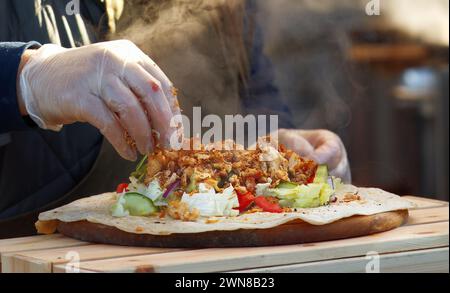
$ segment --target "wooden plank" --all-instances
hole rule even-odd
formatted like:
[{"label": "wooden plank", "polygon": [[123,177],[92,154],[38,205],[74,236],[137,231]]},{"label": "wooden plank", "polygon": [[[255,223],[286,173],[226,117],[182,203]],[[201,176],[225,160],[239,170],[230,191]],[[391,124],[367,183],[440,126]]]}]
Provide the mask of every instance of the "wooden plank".
[{"label": "wooden plank", "polygon": [[176,251],[175,249],[149,248],[131,247],[107,245],[93,244],[91,245],[59,248],[55,249],[46,249],[4,254],[2,257],[3,269],[3,273],[51,273],[54,264],[63,265],[75,260],[74,256],[80,261],[96,260],[103,259],[112,259],[118,257],[146,255]]},{"label": "wooden plank", "polygon": [[439,207],[435,208],[419,209],[409,211],[409,216],[408,223],[405,225],[414,225],[430,223],[438,222],[449,221],[449,208],[447,207]]},{"label": "wooden plank", "polygon": [[0,240],[0,272],[2,272],[2,265],[1,258],[4,254],[14,252],[34,250],[41,249],[50,249],[62,247],[68,247],[77,246],[88,245],[89,243],[65,237],[59,234],[55,234],[51,235],[47,235],[26,237],[16,238],[12,239]]},{"label": "wooden plank", "polygon": [[[393,231],[357,238],[300,245],[269,247],[247,248],[213,249],[204,249],[189,251],[183,251],[134,257],[127,257],[110,260],[87,261],[80,263],[80,267],[83,271],[102,272],[211,272],[235,270],[241,270],[251,268],[284,265],[349,257],[363,256],[369,251],[376,251],[380,253],[390,253],[449,246],[449,222],[436,223],[401,227]],[[54,272],[65,272],[64,266],[54,265]]]},{"label": "wooden plank", "polygon": [[69,246],[78,246],[86,244],[87,245],[88,243],[81,241],[65,237],[59,234],[54,234],[50,235],[34,236],[0,240],[0,253],[7,253],[15,251],[19,251],[37,249],[51,248]]},{"label": "wooden plank", "polygon": [[[83,261],[98,259],[105,259],[109,257],[116,257],[138,255],[149,253],[160,253],[156,250],[150,252],[146,249],[130,248],[125,249],[121,247],[115,249],[114,246],[103,245],[89,245],[91,246],[56,249],[49,250],[26,251],[22,253],[12,253],[3,257],[2,263],[8,263],[8,267],[3,271],[8,272],[51,272],[52,266],[68,262],[65,257],[68,252],[73,251],[80,253]],[[411,211],[408,225],[413,225],[443,221],[448,221],[449,217],[449,210],[445,207],[440,208],[431,208]]]},{"label": "wooden plank", "polygon": [[[17,252],[33,250],[49,249],[61,247],[68,247],[86,245],[90,245],[88,243],[68,238],[58,234],[52,235],[28,237],[4,240],[0,240],[0,255],[7,254],[11,255],[12,252],[18,253]],[[416,225],[426,223],[433,223],[448,220],[448,203],[441,201],[432,199],[422,198],[411,196],[405,196],[406,199],[410,200],[418,205],[417,209],[410,211],[410,219],[407,225]],[[37,258],[27,255],[23,255],[23,260],[31,260],[34,262],[33,267],[36,267],[48,271],[47,264],[50,262],[48,258]],[[93,260],[90,258],[86,258],[82,260]],[[125,256],[118,253],[117,256]],[[1,271],[1,261],[0,263],[0,273]],[[125,254],[129,256],[131,254]],[[58,265],[61,263],[55,263]]]},{"label": "wooden plank", "polygon": [[[153,253],[161,253],[158,251],[148,251],[147,249],[131,248],[124,249],[123,247],[114,248],[114,246],[100,245],[90,245],[79,248],[78,247],[47,250],[26,251],[22,253],[11,253],[4,256],[2,262],[8,264],[6,270],[4,267],[4,272],[51,272],[52,266],[68,262],[65,257],[68,252],[74,251],[79,252],[83,261],[99,259],[105,259],[111,257],[120,257]],[[443,221],[448,220],[449,216],[448,208],[444,207],[440,208],[431,208],[411,211],[410,216],[409,225],[413,225]]]},{"label": "wooden plank", "polygon": [[449,203],[447,202],[434,199],[425,198],[421,197],[411,196],[405,196],[401,197],[404,198],[416,204],[418,206],[414,209],[421,209],[435,207],[449,206]]},{"label": "wooden plank", "polygon": [[[379,255],[379,272],[384,273],[449,273],[449,247],[443,248],[429,249],[407,252],[385,254]],[[356,273],[373,272],[373,267],[369,267],[369,271],[366,270],[366,266],[370,265],[369,262],[373,261],[373,258],[360,257],[341,259],[283,266],[260,268],[247,270],[233,271],[235,273]]]}]

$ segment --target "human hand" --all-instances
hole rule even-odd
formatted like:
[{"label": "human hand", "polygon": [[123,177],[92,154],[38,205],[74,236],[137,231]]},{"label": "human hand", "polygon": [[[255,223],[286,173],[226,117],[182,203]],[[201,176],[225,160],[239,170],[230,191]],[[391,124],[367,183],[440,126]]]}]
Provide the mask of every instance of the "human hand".
[{"label": "human hand", "polygon": [[341,178],[344,182],[349,183],[351,182],[351,173],[345,147],[342,141],[337,134],[327,130],[310,130],[280,129],[278,133],[278,139],[279,143],[283,144],[288,148],[294,151],[300,155],[314,160],[320,164],[326,164],[328,167],[331,175]]},{"label": "human hand", "polygon": [[154,147],[152,131],[159,133],[159,141],[162,146],[169,146],[170,136],[177,130],[169,125],[173,116],[180,114],[177,98],[171,82],[158,66],[136,46],[130,41],[122,40],[95,44],[79,48],[67,49],[51,44],[43,46],[28,57],[27,62],[21,68],[18,90],[19,104],[24,105],[27,113],[41,128],[59,131],[63,125],[78,122],[87,122],[95,126],[111,143],[121,156],[129,160],[136,160],[137,156],[136,150],[127,140],[132,139],[140,153],[145,154],[151,151]]}]

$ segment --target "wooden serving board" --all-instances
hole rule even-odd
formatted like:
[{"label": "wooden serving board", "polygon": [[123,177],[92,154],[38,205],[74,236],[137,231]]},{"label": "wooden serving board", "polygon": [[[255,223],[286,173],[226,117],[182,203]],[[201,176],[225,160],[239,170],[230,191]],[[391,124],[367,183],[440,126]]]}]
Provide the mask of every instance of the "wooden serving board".
[{"label": "wooden serving board", "polygon": [[406,198],[417,204],[417,208],[410,211],[410,219],[406,225],[388,232],[350,239],[295,245],[249,248],[171,249],[126,247],[94,244],[67,238],[61,235],[38,236],[4,240],[0,240],[1,271],[5,273],[12,272],[43,272],[47,273],[74,272],[225,272],[225,271],[258,273],[263,272],[363,272],[371,258],[367,257],[368,252],[376,252],[379,256],[381,272],[449,272],[449,204],[445,202],[409,196]]}]

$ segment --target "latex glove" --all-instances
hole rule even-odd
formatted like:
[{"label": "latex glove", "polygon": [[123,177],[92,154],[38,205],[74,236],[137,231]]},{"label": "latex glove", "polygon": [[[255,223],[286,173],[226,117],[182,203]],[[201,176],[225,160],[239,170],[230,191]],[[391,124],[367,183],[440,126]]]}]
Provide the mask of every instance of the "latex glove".
[{"label": "latex glove", "polygon": [[97,127],[112,144],[121,156],[130,160],[136,160],[137,155],[135,147],[130,145],[129,137],[133,140],[139,153],[146,154],[153,149],[153,140],[152,129],[159,133],[161,145],[168,146],[170,137],[176,129],[169,127],[172,116],[180,114],[177,98],[174,94],[172,83],[156,64],[130,41],[121,40],[96,44],[74,49],[66,49],[53,44],[45,45],[33,53],[23,68],[20,74],[19,103],[23,103],[29,116],[42,128],[59,131],[63,125],[78,122],[87,122]]},{"label": "latex glove", "polygon": [[280,129],[278,135],[279,143],[284,144],[289,149],[294,151],[300,155],[314,160],[320,164],[327,164],[331,175],[341,178],[346,183],[351,183],[351,173],[346,151],[345,147],[339,136],[332,132],[327,130],[296,130]]}]

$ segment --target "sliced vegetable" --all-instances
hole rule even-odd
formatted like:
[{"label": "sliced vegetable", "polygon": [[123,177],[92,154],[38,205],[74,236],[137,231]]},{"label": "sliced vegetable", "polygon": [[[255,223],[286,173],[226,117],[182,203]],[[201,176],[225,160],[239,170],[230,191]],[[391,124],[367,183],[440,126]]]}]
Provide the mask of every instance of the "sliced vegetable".
[{"label": "sliced vegetable", "polygon": [[137,178],[138,182],[142,182],[147,172],[147,165],[148,155],[145,155],[142,159],[137,166],[135,171],[131,174],[131,177]]},{"label": "sliced vegetable", "polygon": [[238,196],[242,196],[247,194],[248,192],[249,191],[242,192],[238,190],[235,190],[235,191]]},{"label": "sliced vegetable", "polygon": [[295,188],[299,185],[292,182],[291,182],[284,181],[280,183],[277,187],[278,188],[290,189]]},{"label": "sliced vegetable", "polygon": [[257,206],[263,209],[263,211],[273,213],[280,213],[283,211],[278,202],[277,202],[269,197],[261,196],[257,196],[254,201]]},{"label": "sliced vegetable", "polygon": [[128,193],[124,195],[125,201],[124,208],[129,211],[130,215],[135,216],[145,216],[153,214],[159,211],[158,210],[157,208],[156,208],[151,200],[143,195],[136,193]]},{"label": "sliced vegetable", "polygon": [[329,177],[327,165],[319,165],[315,174],[314,183],[327,183],[328,177]]},{"label": "sliced vegetable", "polygon": [[321,205],[320,197],[320,193],[323,186],[323,184],[317,184],[313,183],[313,184],[304,185],[300,187],[299,195],[294,200],[293,207],[298,208],[308,208],[317,207]]},{"label": "sliced vegetable", "polygon": [[125,217],[129,216],[129,212],[126,210],[125,209],[123,205],[125,202],[125,198],[124,200],[123,196],[120,196],[118,200],[111,208],[111,212],[113,217]]},{"label": "sliced vegetable", "polygon": [[179,187],[181,182],[180,180],[176,180],[176,181],[169,185],[164,193],[162,197],[165,198],[166,198],[170,195]]},{"label": "sliced vegetable", "polygon": [[239,211],[242,212],[246,210],[254,201],[255,200],[255,196],[250,192],[248,192],[244,194],[237,193],[238,195],[239,207]]},{"label": "sliced vegetable", "polygon": [[139,193],[134,192],[130,192],[122,196],[115,205],[113,205],[111,209],[113,216],[120,217],[129,215],[134,216],[148,216],[158,212],[158,209],[149,198]]},{"label": "sliced vegetable", "polygon": [[334,192],[332,188],[326,183],[312,183],[307,185],[297,185],[296,187],[288,186],[290,188],[272,188],[267,189],[265,196],[274,196],[280,200],[280,205],[284,207],[303,208],[312,208],[327,204],[331,196]]},{"label": "sliced vegetable", "polygon": [[290,200],[279,200],[279,205],[282,207],[293,207],[294,203],[294,201]]},{"label": "sliced vegetable", "polygon": [[255,195],[256,194],[258,196],[262,195],[263,196],[268,194],[269,193],[268,191],[270,188],[270,182],[266,183],[260,183],[256,185]]},{"label": "sliced vegetable", "polygon": [[128,183],[122,183],[118,185],[116,191],[118,193],[122,193],[127,190],[127,189],[129,185]]},{"label": "sliced vegetable", "polygon": [[168,204],[167,199],[163,198],[164,191],[161,187],[157,178],[153,179],[147,186],[143,183],[138,182],[137,178],[133,177],[130,177],[130,183],[128,187],[128,192],[135,192],[145,196],[151,200],[155,206],[159,207],[160,206],[167,206]]},{"label": "sliced vegetable", "polygon": [[159,183],[159,180],[155,178],[155,179],[150,182],[146,188],[144,184],[144,189],[142,192],[140,191],[137,192],[142,194],[151,200],[156,205],[160,205],[157,203],[162,202],[164,202],[164,198],[162,197],[164,193],[164,191],[161,187]]},{"label": "sliced vegetable", "polygon": [[190,193],[196,190],[198,190],[197,181],[197,175],[195,171],[191,176],[190,179],[189,184],[187,186],[185,191],[188,193]]},{"label": "sliced vegetable", "polygon": [[237,195],[234,191],[234,188],[231,186],[227,188],[221,193],[216,193],[213,188],[203,183],[199,184],[198,192],[192,194],[184,193],[180,201],[187,204],[191,210],[195,208],[200,212],[200,216],[212,217],[213,216],[237,216],[240,212],[234,208],[239,208],[239,203]]}]

